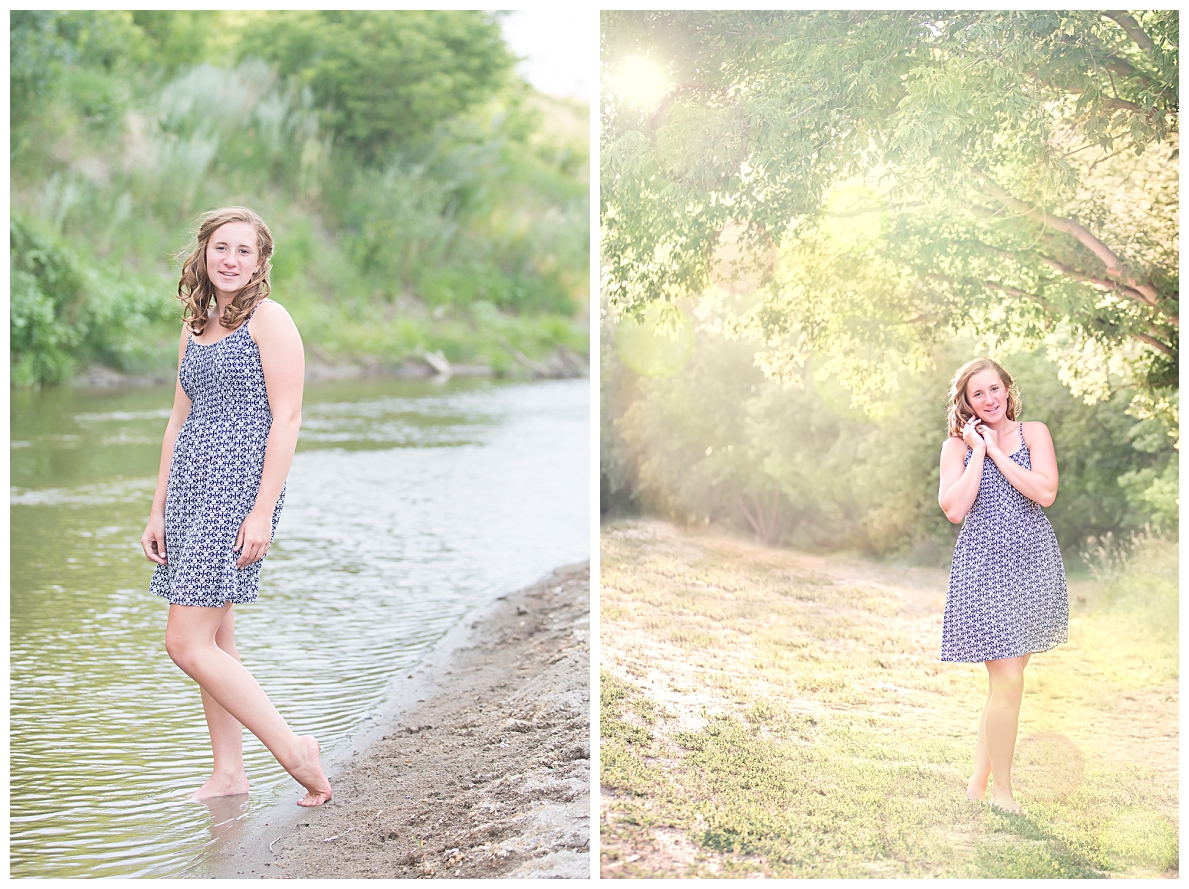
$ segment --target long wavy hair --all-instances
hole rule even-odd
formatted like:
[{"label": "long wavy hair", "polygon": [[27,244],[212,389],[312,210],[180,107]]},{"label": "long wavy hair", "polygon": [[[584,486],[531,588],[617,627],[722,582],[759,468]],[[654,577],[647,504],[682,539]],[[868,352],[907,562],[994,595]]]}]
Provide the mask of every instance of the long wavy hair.
[{"label": "long wavy hair", "polygon": [[[178,288],[178,298],[183,304],[183,319],[195,336],[201,336],[208,322],[210,307],[215,300],[215,291],[209,277],[206,261],[207,247],[214,232],[227,222],[245,222],[251,225],[257,234],[259,264],[246,286],[237,293],[220,318],[222,325],[231,330],[241,325],[258,303],[267,297],[271,291],[269,280],[274,244],[270,230],[258,214],[246,207],[225,207],[208,212],[200,218],[196,235],[196,246],[184,260]],[[183,251],[179,258],[187,254]]]},{"label": "long wavy hair", "polygon": [[998,374],[1007,392],[1006,417],[1010,420],[1016,420],[1021,408],[1022,400],[1018,389],[1009,373],[997,362],[989,358],[980,358],[970,361],[959,368],[951,381],[947,396],[948,400],[947,420],[949,436],[961,438],[962,428],[975,413],[967,398],[966,391],[969,380],[975,375],[986,370],[993,370]]}]

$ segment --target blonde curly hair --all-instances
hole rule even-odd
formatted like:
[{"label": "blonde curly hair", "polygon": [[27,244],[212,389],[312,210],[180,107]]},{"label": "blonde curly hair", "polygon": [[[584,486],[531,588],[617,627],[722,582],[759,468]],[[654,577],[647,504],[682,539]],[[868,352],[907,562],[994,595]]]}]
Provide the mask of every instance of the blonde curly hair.
[{"label": "blonde curly hair", "polygon": [[968,362],[958,369],[951,381],[947,395],[948,404],[947,415],[948,432],[951,437],[962,438],[962,428],[975,413],[967,398],[966,390],[969,380],[975,375],[986,370],[993,370],[998,374],[1007,392],[1007,403],[1005,413],[1008,420],[1016,420],[1020,411],[1022,400],[1018,389],[1009,373],[997,362],[989,358],[980,358]]},{"label": "blonde curly hair", "polygon": [[266,298],[272,290],[269,281],[274,244],[271,232],[259,215],[247,208],[232,206],[209,211],[200,218],[196,234],[196,245],[184,261],[178,288],[178,298],[183,304],[183,320],[195,336],[202,336],[209,319],[209,309],[215,298],[215,292],[209,277],[206,262],[206,251],[213,233],[224,224],[231,222],[245,222],[251,225],[257,234],[259,264],[246,286],[238,292],[220,318],[224,327],[231,329],[239,327],[259,302]]}]

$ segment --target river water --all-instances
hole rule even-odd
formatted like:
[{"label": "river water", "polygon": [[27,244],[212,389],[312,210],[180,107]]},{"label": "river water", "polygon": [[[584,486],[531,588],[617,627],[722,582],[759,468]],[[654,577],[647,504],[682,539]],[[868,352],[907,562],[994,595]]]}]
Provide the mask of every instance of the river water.
[{"label": "river water", "polygon": [[[445,384],[382,379],[307,386],[301,434],[277,536],[262,571],[259,602],[236,608],[237,642],[243,660],[297,732],[317,734],[330,759],[384,700],[389,680],[417,662],[467,611],[532,582],[556,567],[589,558],[589,382],[577,380],[521,384],[463,380]],[[197,687],[169,660],[163,645],[168,604],[147,591],[152,568],[137,542],[146,522],[173,389],[159,387],[111,391],[64,389],[11,393],[11,770],[10,873],[16,877],[166,877],[202,871],[227,820],[248,818],[296,787],[257,740],[245,731],[245,758],[252,789],[250,801],[232,809],[185,799],[209,775],[211,756]]]}]

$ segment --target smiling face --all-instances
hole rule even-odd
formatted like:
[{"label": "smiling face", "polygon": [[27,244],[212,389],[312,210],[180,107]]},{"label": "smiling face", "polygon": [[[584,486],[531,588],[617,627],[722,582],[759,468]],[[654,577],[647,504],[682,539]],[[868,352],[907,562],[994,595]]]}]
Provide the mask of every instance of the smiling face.
[{"label": "smiling face", "polygon": [[1008,391],[998,373],[990,368],[974,374],[966,384],[966,399],[978,419],[985,423],[992,425],[1005,418],[1008,402]]},{"label": "smiling face", "polygon": [[213,232],[206,248],[206,267],[209,280],[217,293],[233,296],[249,284],[253,275],[260,266],[260,256],[256,231],[250,223],[240,221],[226,222]]}]

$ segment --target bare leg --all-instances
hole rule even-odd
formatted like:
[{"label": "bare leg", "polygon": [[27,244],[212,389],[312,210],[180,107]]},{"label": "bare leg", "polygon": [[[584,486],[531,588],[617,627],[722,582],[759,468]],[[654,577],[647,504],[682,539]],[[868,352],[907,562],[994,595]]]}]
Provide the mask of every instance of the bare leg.
[{"label": "bare leg", "polygon": [[216,634],[231,605],[226,603],[222,608],[171,605],[166,635],[166,648],[172,659],[189,676],[228,714],[255,734],[285,768],[308,792],[298,805],[319,805],[331,797],[331,788],[320,765],[320,748],[312,736],[296,736],[251,674],[233,657],[216,644]]},{"label": "bare leg", "polygon": [[[242,754],[242,725],[215,700],[210,694],[200,687],[204,710],[211,739],[214,762],[212,777],[191,797],[197,800],[249,793],[249,783],[244,768]],[[215,635],[216,646],[239,662],[238,652],[234,640],[234,607],[229,605]]]},{"label": "bare leg", "polygon": [[1018,722],[1023,690],[1023,671],[1031,655],[985,662],[989,675],[991,690],[984,717],[986,746],[992,777],[992,803],[1016,814],[1021,810],[1012,793],[1011,770],[1018,727]]},{"label": "bare leg", "polygon": [[968,798],[973,801],[980,802],[984,800],[988,783],[991,773],[991,766],[987,751],[986,740],[986,714],[991,698],[991,691],[989,686],[986,700],[980,717],[978,735],[973,774],[968,784]]}]

